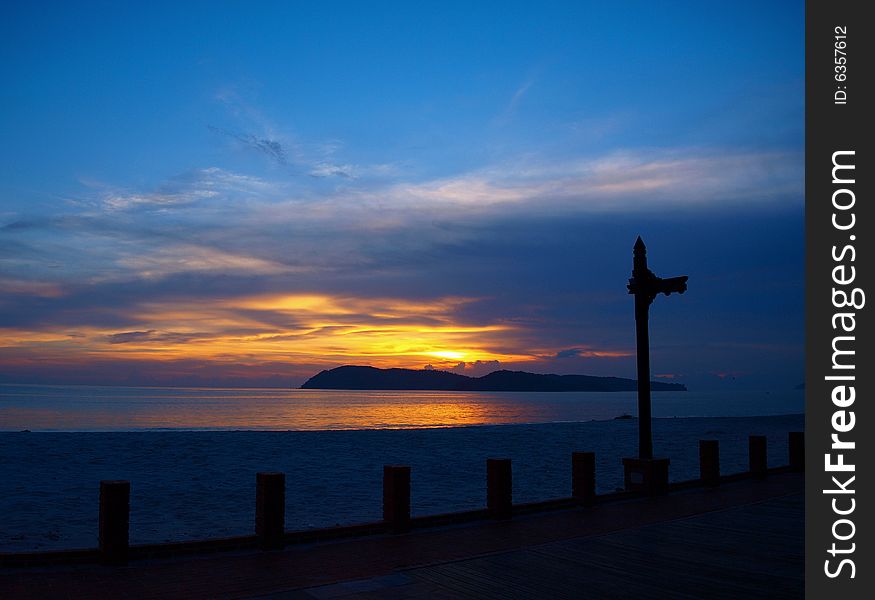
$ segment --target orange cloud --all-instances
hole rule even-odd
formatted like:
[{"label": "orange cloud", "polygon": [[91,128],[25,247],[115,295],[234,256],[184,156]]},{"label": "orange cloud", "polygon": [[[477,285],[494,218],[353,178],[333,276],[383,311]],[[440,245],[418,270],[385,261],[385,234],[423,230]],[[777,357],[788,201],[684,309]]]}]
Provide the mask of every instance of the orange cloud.
[{"label": "orange cloud", "polygon": [[[288,293],[217,299],[142,303],[118,314],[132,324],[124,328],[81,326],[74,330],[51,332],[5,330],[0,347],[18,353],[3,352],[6,365],[16,361],[32,362],[37,360],[60,364],[99,362],[111,360],[170,364],[188,361],[237,369],[242,365],[258,370],[263,365],[312,365],[365,364],[381,367],[421,368],[425,363],[446,371],[462,364],[515,364],[542,361],[556,355],[556,350],[527,348],[529,332],[521,325],[505,323],[471,324],[459,319],[459,309],[478,298],[451,297],[414,300],[398,298],[366,298],[316,293]],[[578,347],[578,356],[611,358],[626,356],[630,353]]]},{"label": "orange cloud", "polygon": [[453,313],[459,306],[476,300],[469,298],[441,298],[429,301],[411,301],[395,298],[359,298],[312,294],[285,294],[218,300],[143,304],[127,316],[139,326],[128,329],[81,327],[74,332],[52,332],[6,331],[3,346],[39,349],[43,356],[73,353],[83,359],[112,355],[119,358],[157,361],[192,359],[225,362],[253,361],[326,362],[362,362],[379,366],[421,366],[423,359],[443,359],[454,364],[460,360],[528,361],[536,358],[528,353],[494,349],[509,346],[515,328],[507,325],[472,325],[458,322]]}]

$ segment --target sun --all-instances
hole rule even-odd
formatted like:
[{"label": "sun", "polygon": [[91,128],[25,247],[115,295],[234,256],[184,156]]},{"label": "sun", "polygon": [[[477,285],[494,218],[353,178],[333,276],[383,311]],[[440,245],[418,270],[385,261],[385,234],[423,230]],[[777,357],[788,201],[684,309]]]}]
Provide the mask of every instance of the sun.
[{"label": "sun", "polygon": [[446,359],[455,360],[462,360],[468,355],[464,352],[454,351],[432,351],[426,353],[427,355]]}]

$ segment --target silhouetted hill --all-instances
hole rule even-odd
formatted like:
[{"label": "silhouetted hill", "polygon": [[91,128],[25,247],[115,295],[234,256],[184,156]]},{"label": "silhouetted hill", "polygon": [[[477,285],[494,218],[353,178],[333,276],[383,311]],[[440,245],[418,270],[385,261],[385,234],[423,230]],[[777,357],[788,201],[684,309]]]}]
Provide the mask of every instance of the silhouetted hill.
[{"label": "silhouetted hill", "polygon": [[312,377],[301,386],[302,389],[399,390],[457,390],[468,389],[465,387],[470,378],[452,373],[438,370],[380,369],[368,366],[344,366],[328,370],[324,370]]},{"label": "silhouetted hill", "polygon": [[[515,371],[500,370],[481,377],[474,378],[438,370],[382,369],[366,366],[344,366],[320,372],[304,383],[301,389],[393,390],[489,391],[529,391],[534,392],[557,391],[637,391],[637,381],[632,379],[578,375],[546,375]],[[651,382],[652,391],[686,391],[686,387],[682,384]]]}]

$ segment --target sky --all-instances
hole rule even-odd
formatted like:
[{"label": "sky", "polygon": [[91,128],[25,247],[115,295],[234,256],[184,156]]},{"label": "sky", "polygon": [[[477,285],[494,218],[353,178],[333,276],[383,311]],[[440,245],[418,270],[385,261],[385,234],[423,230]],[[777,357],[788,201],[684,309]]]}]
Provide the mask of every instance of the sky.
[{"label": "sky", "polygon": [[637,235],[647,243],[651,269],[659,276],[689,275],[688,293],[657,298],[650,309],[653,378],[686,383],[692,389],[789,389],[803,381],[804,341],[804,49],[804,2],[230,2],[9,2],[0,11],[0,383],[223,386],[297,386],[320,370],[345,364],[442,369],[475,376],[498,369],[636,377],[633,301],[626,290]]}]

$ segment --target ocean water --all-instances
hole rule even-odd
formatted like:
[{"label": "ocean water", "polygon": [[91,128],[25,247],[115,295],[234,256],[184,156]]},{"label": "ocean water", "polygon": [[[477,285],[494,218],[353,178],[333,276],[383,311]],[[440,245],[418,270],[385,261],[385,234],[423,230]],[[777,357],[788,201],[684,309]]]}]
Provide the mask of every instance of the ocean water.
[{"label": "ocean water", "polygon": [[[637,414],[636,392],[544,392],[335,391],[331,390],[264,389],[146,388],[129,387],[0,385],[0,431],[257,430],[309,430],[423,428],[497,424],[571,422],[611,419],[622,414]],[[652,408],[654,417],[724,416],[756,416],[801,413],[804,409],[804,395],[799,389],[773,392],[654,392]]]},{"label": "ocean water", "polygon": [[[409,464],[412,469],[412,512],[423,515],[483,507],[485,503],[485,459],[495,456],[513,459],[515,503],[570,496],[570,452],[595,451],[597,458],[597,488],[604,494],[622,486],[621,457],[636,455],[637,420],[612,418],[635,410],[633,394],[483,394],[416,392],[332,392],[261,390],[195,390],[3,386],[0,408],[0,552],[96,547],[99,480],[126,479],[131,481],[131,541],[135,544],[250,534],[254,527],[255,474],[261,470],[287,473],[286,521],[288,530],[380,520],[382,464]],[[747,469],[747,437],[752,434],[767,435],[770,465],[787,464],[787,432],[803,430],[802,394],[654,394],[654,453],[671,459],[670,476],[673,482],[697,477],[697,439],[719,439],[723,474]]]}]

